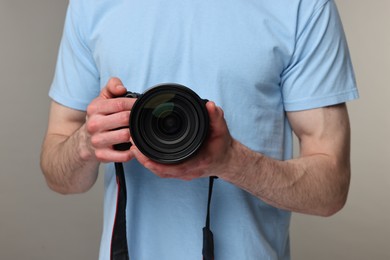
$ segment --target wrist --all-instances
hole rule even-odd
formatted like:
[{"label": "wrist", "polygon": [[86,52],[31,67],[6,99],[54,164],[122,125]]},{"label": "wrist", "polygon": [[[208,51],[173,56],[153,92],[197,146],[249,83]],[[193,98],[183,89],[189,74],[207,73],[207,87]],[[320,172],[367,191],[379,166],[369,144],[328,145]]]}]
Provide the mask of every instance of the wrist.
[{"label": "wrist", "polygon": [[239,142],[233,138],[228,150],[226,152],[225,158],[221,168],[218,172],[219,172],[218,177],[225,180],[229,182],[233,182],[234,178],[235,180],[243,169],[239,169],[242,167],[242,162],[243,145]]},{"label": "wrist", "polygon": [[245,180],[250,173],[252,172],[254,168],[258,169],[258,165],[262,163],[260,161],[265,157],[261,154],[253,151],[241,143],[236,140],[233,140],[229,154],[229,159],[226,165],[225,170],[219,177],[227,181],[236,185],[241,186],[240,184],[245,183]]},{"label": "wrist", "polygon": [[92,148],[91,140],[90,136],[86,129],[86,125],[84,123],[77,131],[75,140],[78,153],[80,158],[84,161],[96,160],[95,151],[93,147]]}]

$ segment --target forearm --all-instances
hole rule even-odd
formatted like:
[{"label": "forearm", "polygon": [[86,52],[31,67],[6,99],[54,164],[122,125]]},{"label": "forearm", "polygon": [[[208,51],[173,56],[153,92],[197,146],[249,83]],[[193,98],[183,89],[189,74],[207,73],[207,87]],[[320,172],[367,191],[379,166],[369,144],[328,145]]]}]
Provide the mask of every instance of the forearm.
[{"label": "forearm", "polygon": [[216,176],[233,184],[245,190],[269,204],[282,209],[308,214],[328,216],[333,214],[344,206],[348,191],[350,175],[349,157],[350,153],[350,138],[349,123],[345,106],[343,105],[296,112],[287,114],[292,127],[299,140],[301,154],[299,158],[285,161],[280,161],[269,158],[260,153],[251,150],[233,138],[229,133],[222,109],[217,107],[213,102],[208,102],[207,107],[210,119],[210,132],[206,143],[197,156],[190,160],[177,165],[165,165],[156,163],[142,155],[135,147],[132,148],[133,154],[140,163],[157,175],[163,178],[177,178],[188,180],[204,177]]},{"label": "forearm", "polygon": [[41,167],[49,187],[55,191],[65,194],[85,192],[93,186],[97,178],[99,163],[95,157],[89,143],[90,143],[84,124],[71,135],[67,136],[58,134],[51,134],[47,135],[43,145],[41,156]]},{"label": "forearm", "polygon": [[232,165],[228,167],[228,171],[222,175],[222,178],[230,182],[254,195],[273,206],[291,211],[308,214],[327,216],[331,215],[341,209],[345,202],[348,190],[350,177],[349,166],[334,157],[324,154],[315,154],[286,161],[277,161],[255,152],[242,145],[237,142],[234,142]]}]

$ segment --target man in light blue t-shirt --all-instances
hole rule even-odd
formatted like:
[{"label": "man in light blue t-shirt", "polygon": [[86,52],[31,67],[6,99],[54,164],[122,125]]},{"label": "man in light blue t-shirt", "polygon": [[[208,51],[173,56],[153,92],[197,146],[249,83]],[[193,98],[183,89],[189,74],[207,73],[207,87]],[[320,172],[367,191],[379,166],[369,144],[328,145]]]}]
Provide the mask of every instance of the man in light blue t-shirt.
[{"label": "man in light blue t-shirt", "polygon": [[[219,177],[215,182],[211,212],[211,226],[214,234],[215,260],[268,259],[290,259],[289,244],[290,211],[327,217],[340,210],[346,201],[350,176],[350,135],[348,115],[345,103],[358,97],[353,71],[344,34],[334,1],[330,0],[297,0],[249,1],[133,0],[114,1],[70,0],[54,79],[49,93],[52,100],[48,129],[42,151],[41,165],[48,184],[54,190],[64,194],[85,192],[93,186],[98,176],[99,163],[106,163],[103,234],[101,242],[100,259],[110,259],[111,240],[117,203],[117,186],[113,162],[124,162],[127,189],[126,228],[130,258],[137,260],[196,260],[202,257],[202,229],[205,217],[209,176]],[[187,86],[209,101],[206,105],[210,120],[209,136],[201,150],[195,157],[177,165],[165,165],[154,162],[142,154],[134,144],[128,151],[115,151],[112,145],[132,140],[128,130],[130,112],[135,99],[119,98],[128,90],[141,93],[155,84],[171,82]],[[292,160],[292,131],[297,135],[300,145],[300,156]]]}]

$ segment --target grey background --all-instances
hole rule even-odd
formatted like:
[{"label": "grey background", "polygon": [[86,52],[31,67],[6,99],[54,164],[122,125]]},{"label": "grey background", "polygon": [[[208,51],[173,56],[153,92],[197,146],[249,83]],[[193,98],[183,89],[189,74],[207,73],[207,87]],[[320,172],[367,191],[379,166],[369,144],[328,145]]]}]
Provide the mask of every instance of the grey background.
[{"label": "grey background", "polygon": [[[47,94],[52,77],[66,9],[67,1],[39,0],[0,0],[0,115],[1,123],[0,146],[0,260],[44,260],[49,259],[64,260],[75,259],[90,260],[97,259],[101,229],[103,185],[101,176],[93,189],[82,195],[63,196],[53,193],[47,188],[39,168],[40,145],[46,129],[49,101]],[[352,156],[353,174],[349,199],[345,209],[329,219],[295,214],[291,226],[292,251],[293,259],[310,260],[341,259],[346,260],[373,259],[380,260],[390,259],[390,166],[390,150],[389,146],[390,118],[386,110],[390,94],[389,76],[390,72],[390,17],[390,0],[337,0],[349,43],[362,99],[348,104],[352,123]]]}]

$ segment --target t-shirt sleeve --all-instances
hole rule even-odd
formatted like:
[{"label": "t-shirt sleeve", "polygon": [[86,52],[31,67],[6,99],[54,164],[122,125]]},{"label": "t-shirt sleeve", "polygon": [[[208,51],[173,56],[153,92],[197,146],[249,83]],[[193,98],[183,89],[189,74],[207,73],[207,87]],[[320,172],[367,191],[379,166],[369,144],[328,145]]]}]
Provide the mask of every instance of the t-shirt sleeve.
[{"label": "t-shirt sleeve", "polygon": [[281,85],[284,105],[286,111],[297,111],[327,106],[345,102],[354,99],[358,98],[358,93],[354,74],[346,40],[339,15],[335,3],[331,0],[317,7],[306,21],[298,23],[297,33],[296,37],[295,50],[289,65],[282,74],[282,78]]},{"label": "t-shirt sleeve", "polygon": [[100,91],[100,83],[99,74],[94,61],[93,56],[91,51],[86,43],[86,30],[83,26],[82,21],[76,12],[78,8],[76,5],[77,1],[70,1],[66,16],[63,34],[60,45],[54,78],[48,95],[55,101],[65,106],[75,109],[85,111],[90,101],[98,95]]}]

